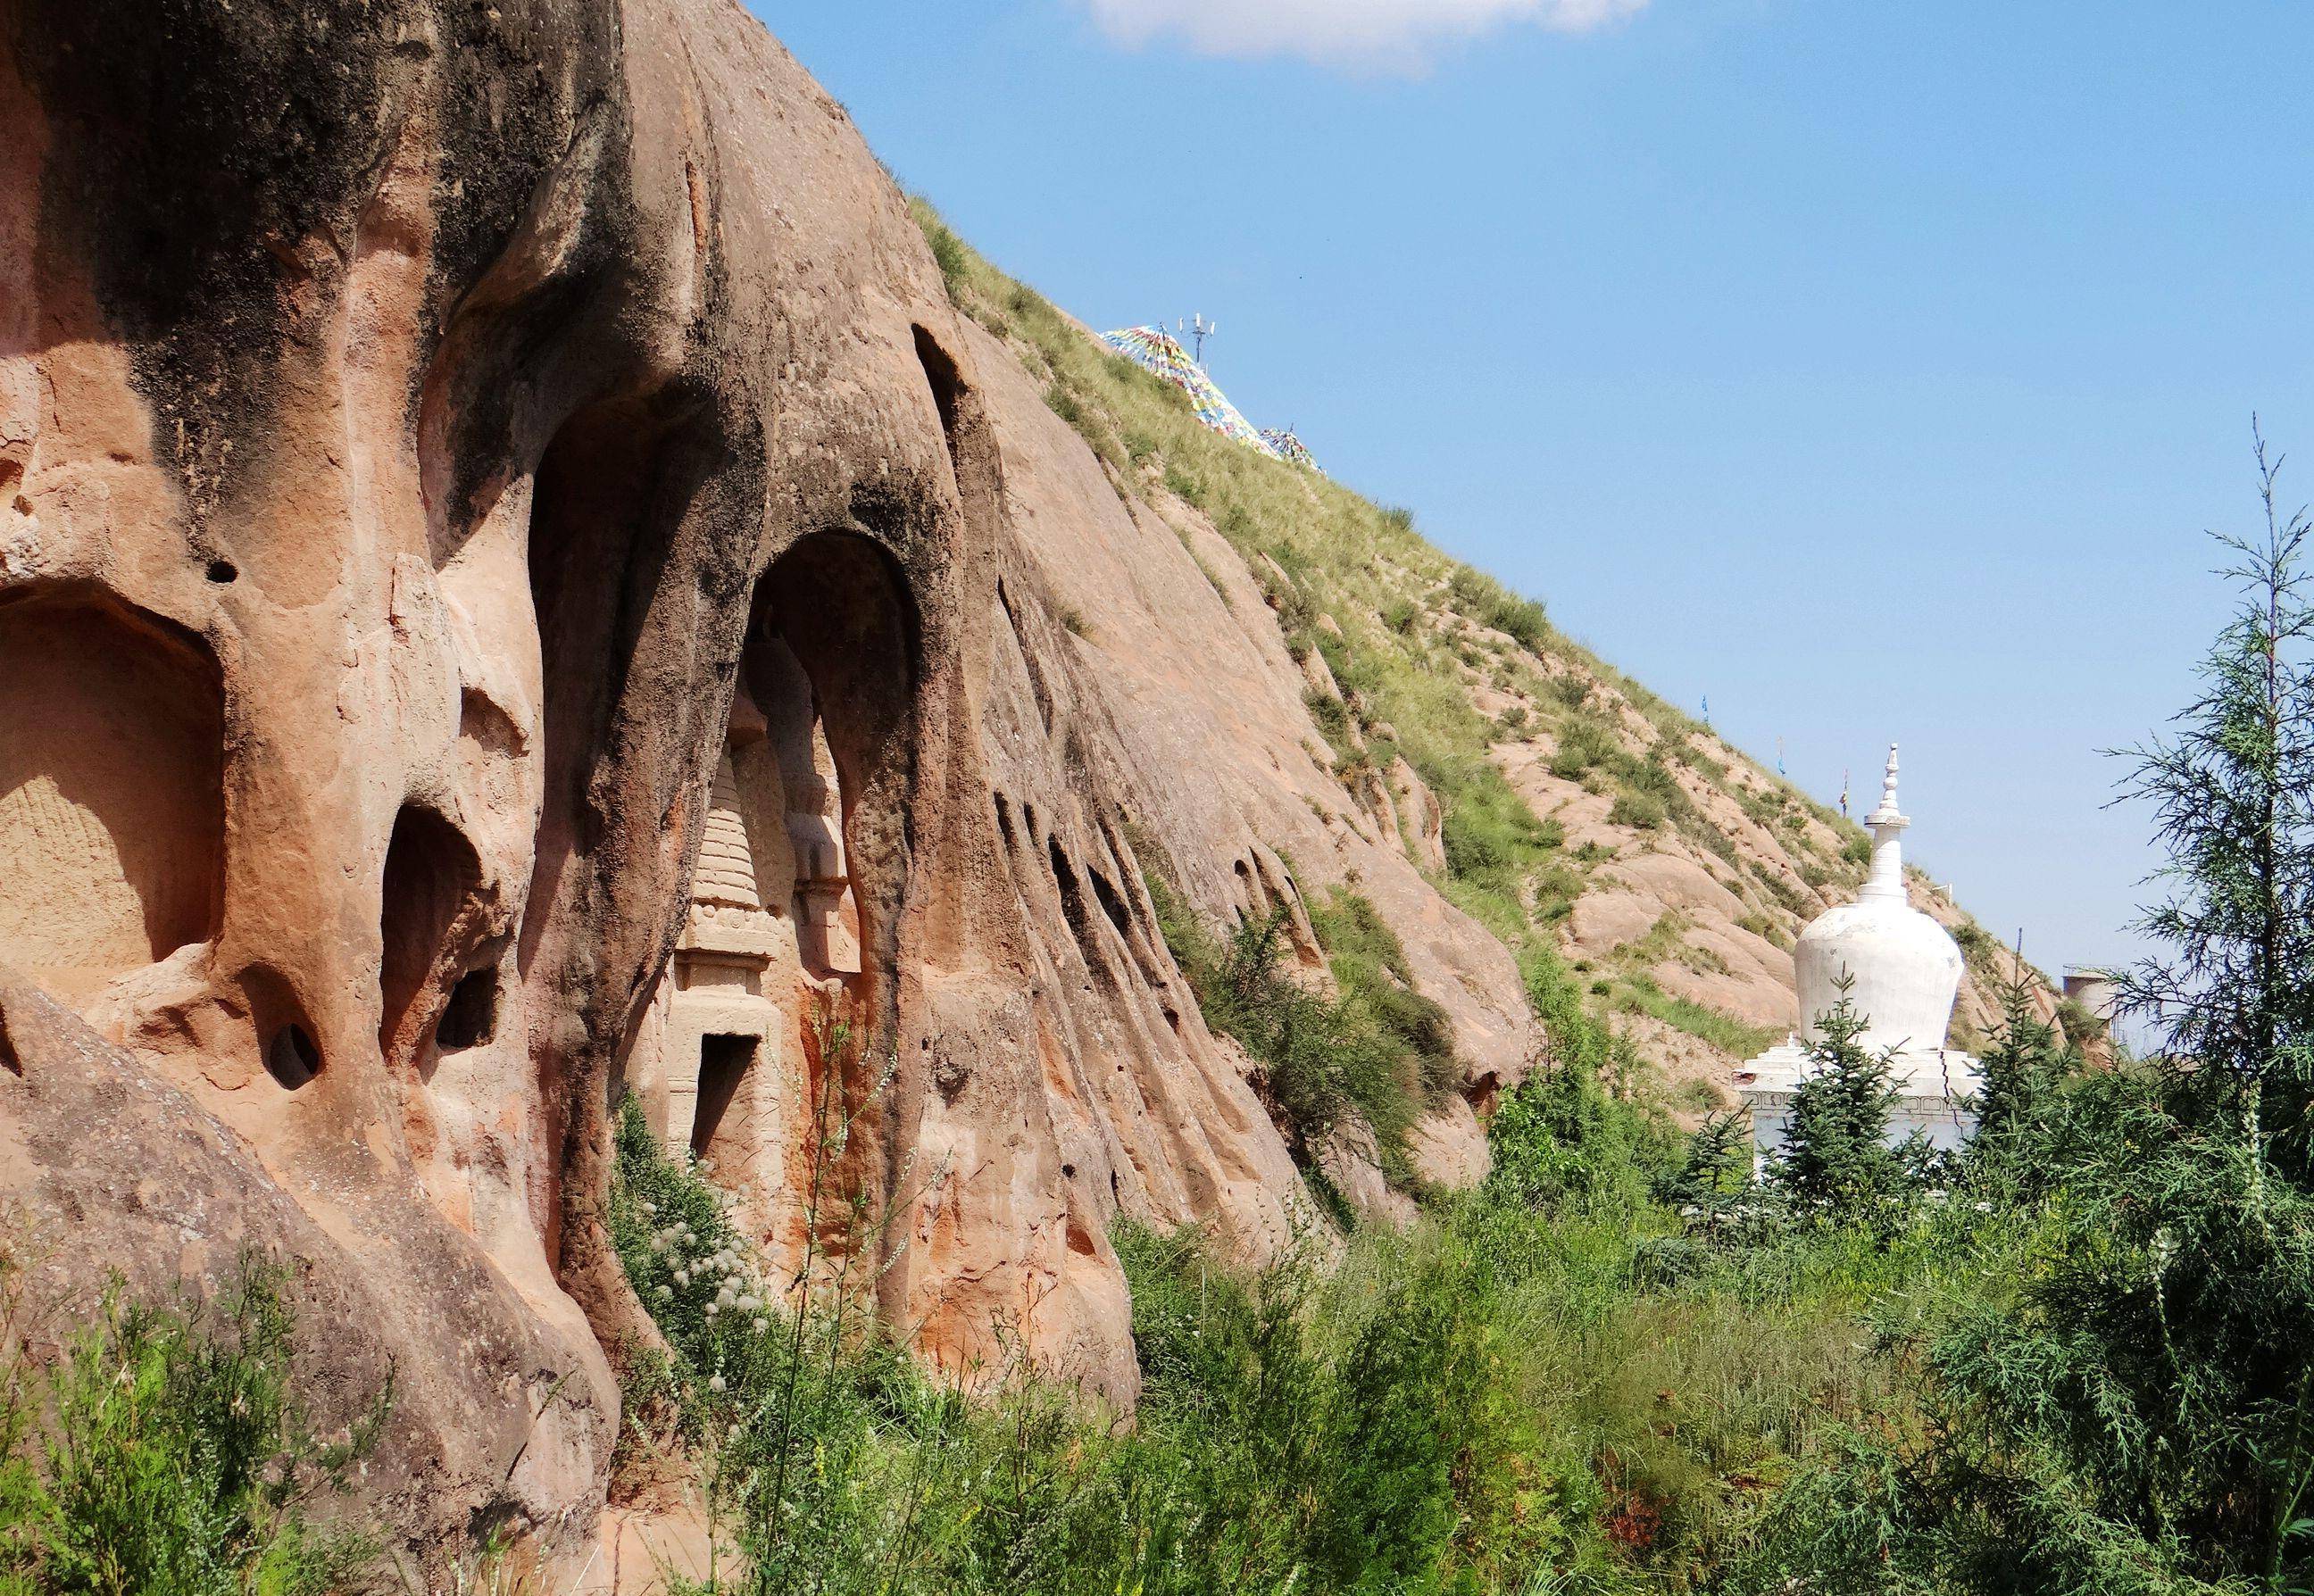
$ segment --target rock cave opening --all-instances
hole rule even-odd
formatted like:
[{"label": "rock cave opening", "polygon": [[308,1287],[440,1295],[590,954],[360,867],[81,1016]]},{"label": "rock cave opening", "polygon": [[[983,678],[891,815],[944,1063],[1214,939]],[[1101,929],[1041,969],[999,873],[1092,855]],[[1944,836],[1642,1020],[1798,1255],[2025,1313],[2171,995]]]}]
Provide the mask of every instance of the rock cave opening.
[{"label": "rock cave opening", "polygon": [[1130,944],[1130,910],[1116,884],[1097,868],[1088,867],[1087,872],[1096,897],[1121,940]]},{"label": "rock cave opening", "polygon": [[743,684],[763,714],[782,785],[798,948],[808,973],[876,980],[890,968],[908,862],[905,806],[914,777],[913,724],[918,628],[903,575],[889,551],[873,539],[853,533],[818,533],[799,539],[775,561],[760,584],[742,667]]},{"label": "rock cave opening", "polygon": [[[380,1046],[389,1063],[415,1063],[432,1010],[429,993],[463,906],[480,881],[481,865],[473,847],[455,825],[436,811],[420,805],[406,805],[398,812],[389,842],[381,886]],[[440,1025],[450,1026],[446,1008]]]},{"label": "rock cave opening", "polygon": [[214,938],[221,909],[224,838],[224,701],[221,673],[199,645],[107,604],[72,598],[24,598],[0,607],[0,957],[69,1000],[93,993],[109,980]]},{"label": "rock cave opening", "polygon": [[[705,600],[702,593],[669,594],[672,610],[657,603],[679,568],[687,585],[702,549],[691,540],[745,535],[728,517],[761,500],[722,432],[728,411],[702,389],[683,383],[592,401],[563,419],[542,452],[532,477],[525,564],[538,653],[534,710],[517,726],[512,710],[468,694],[461,726],[484,749],[526,748],[540,789],[528,884],[503,966],[510,980],[495,1027],[502,1050],[520,1040],[543,1109],[546,1160],[530,1202],[549,1265],[559,1275],[576,1261],[581,1301],[598,1300],[608,1286],[591,1177],[570,1179],[618,1092],[646,1088],[643,1105],[663,1133],[688,1137],[690,1097],[675,1128],[667,1082],[637,1080],[636,1067],[658,1068],[657,1040],[640,1061],[642,1042],[665,1036],[667,1018],[658,998],[672,972],[650,970],[660,938],[647,883],[669,881],[684,840],[660,806],[641,796],[641,773],[666,760],[688,772],[692,730],[660,669],[689,657],[698,639],[661,635]],[[524,1001],[535,984],[573,993],[570,1006],[544,1012]],[[589,1239],[573,1258],[564,1249],[573,1233]]]},{"label": "rock cave opening", "polygon": [[1111,983],[1111,974],[1093,928],[1077,874],[1055,832],[1047,837],[1048,862],[1059,892],[1064,917],[1089,972],[1106,985]]},{"label": "rock cave opening", "polygon": [[[632,686],[623,666],[651,623],[649,605],[675,542],[723,459],[711,413],[662,394],[651,400],[621,398],[596,401],[566,419],[547,445],[534,474],[526,563],[539,653],[538,732],[543,790],[527,911],[521,926],[521,959],[528,964],[577,863],[596,855],[618,821],[592,789],[615,719]],[[475,701],[478,721],[507,719],[496,707]]]},{"label": "rock cave opening", "polygon": [[303,1027],[293,1023],[278,1027],[267,1045],[263,1058],[268,1071],[281,1087],[293,1091],[307,1084],[320,1073],[322,1063],[319,1049]]},{"label": "rock cave opening", "polygon": [[959,368],[927,329],[918,323],[911,327],[916,352],[941,419],[943,437],[961,491],[964,472],[961,435],[963,403],[966,390]]},{"label": "rock cave opening", "polygon": [[672,957],[625,1053],[624,1078],[667,1142],[712,1160],[721,1182],[776,1194],[787,1157],[808,1140],[826,1022],[880,1024],[892,1000],[895,929],[908,870],[905,806],[912,777],[915,622],[896,560],[868,536],[844,533],[807,535],[774,562],[759,583],[745,635],[722,751],[712,770],[690,887]]},{"label": "rock cave opening", "polygon": [[454,987],[436,1029],[436,1045],[441,1052],[457,1051],[490,1043],[496,1031],[499,980],[496,966],[469,970]]},{"label": "rock cave opening", "polygon": [[815,690],[801,663],[777,631],[759,630],[752,635],[743,663],[742,692],[761,710],[766,733],[762,754],[763,789],[779,793],[777,816],[766,813],[760,833],[765,856],[758,870],[767,885],[784,883],[777,912],[791,921],[802,968],[812,977],[856,976],[861,971],[858,909],[845,856],[843,788]]}]

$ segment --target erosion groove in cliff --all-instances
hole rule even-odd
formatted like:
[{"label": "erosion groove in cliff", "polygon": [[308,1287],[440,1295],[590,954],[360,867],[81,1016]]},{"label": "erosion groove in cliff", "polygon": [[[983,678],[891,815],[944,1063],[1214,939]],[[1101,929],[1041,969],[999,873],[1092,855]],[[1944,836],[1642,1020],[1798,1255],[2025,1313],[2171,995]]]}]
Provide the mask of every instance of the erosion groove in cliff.
[{"label": "erosion groove in cliff", "polygon": [[[7,0],[0,79],[0,952],[5,1203],[35,1229],[62,1215],[139,1289],[211,1284],[244,1248],[293,1263],[287,1293],[307,1321],[343,1327],[304,1354],[322,1416],[347,1419],[393,1366],[398,1401],[364,1490],[420,1565],[490,1524],[575,1557],[598,1535],[624,1364],[656,1341],[605,1230],[614,1105],[702,1159],[773,1267],[852,1249],[887,1319],[952,1375],[1018,1354],[1124,1403],[1137,1388],[1116,1224],[1203,1225],[1250,1264],[1324,1226],[1266,1066],[1206,1022],[1166,933],[1274,924],[1283,980],[1405,1045],[1407,1124],[1330,1125],[1315,1184],[1373,1214],[1484,1171],[1483,1115],[1543,1052],[1536,993],[1569,990],[1615,1016],[1640,1062],[1713,1089],[1736,1046],[1788,1018],[1790,932],[1859,874],[1854,833],[1422,542],[1406,517],[1201,432],[1179,401],[910,209],[842,112],[757,23],[724,0],[193,5]],[[829,1178],[879,1225],[824,1236],[800,1200],[832,1091],[850,1128]],[[35,1265],[43,1290],[85,1291],[59,1257]]]}]

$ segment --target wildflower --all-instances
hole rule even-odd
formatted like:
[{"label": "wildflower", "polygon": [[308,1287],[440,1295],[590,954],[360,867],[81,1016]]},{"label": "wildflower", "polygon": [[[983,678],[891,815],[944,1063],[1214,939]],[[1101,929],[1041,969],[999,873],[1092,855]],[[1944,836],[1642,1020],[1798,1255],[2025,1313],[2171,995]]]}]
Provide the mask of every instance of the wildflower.
[{"label": "wildflower", "polygon": [[709,1382],[709,1388],[712,1392],[720,1393],[726,1389],[726,1381],[720,1374],[711,1376]]},{"label": "wildflower", "polygon": [[704,1309],[704,1313],[707,1318],[712,1319],[719,1312],[719,1304],[711,1301]]},{"label": "wildflower", "polygon": [[676,1284],[687,1286],[690,1283],[689,1274],[686,1270],[679,1268],[673,1273]]},{"label": "wildflower", "polygon": [[737,1298],[737,1306],[743,1310],[751,1314],[755,1313],[761,1306],[761,1300],[754,1294],[750,1293]]},{"label": "wildflower", "polygon": [[755,1332],[761,1334],[768,1329],[768,1320],[762,1317],[755,1317],[751,1321],[751,1328]]},{"label": "wildflower", "polygon": [[665,1301],[672,1298],[672,1286],[662,1283],[656,1288],[656,1296],[658,1300]]}]

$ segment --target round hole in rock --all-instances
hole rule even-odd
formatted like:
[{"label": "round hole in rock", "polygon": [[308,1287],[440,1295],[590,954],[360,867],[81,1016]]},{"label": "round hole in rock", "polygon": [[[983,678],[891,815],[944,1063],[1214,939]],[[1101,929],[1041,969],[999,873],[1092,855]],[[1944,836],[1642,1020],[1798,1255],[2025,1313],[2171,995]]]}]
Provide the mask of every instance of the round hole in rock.
[{"label": "round hole in rock", "polygon": [[232,583],[237,579],[238,570],[232,561],[222,559],[209,560],[206,569],[207,579],[212,583],[221,585]]},{"label": "round hole in rock", "polygon": [[315,1045],[301,1027],[292,1023],[278,1029],[266,1048],[265,1062],[269,1074],[286,1089],[294,1090],[305,1085],[319,1073],[322,1061]]}]

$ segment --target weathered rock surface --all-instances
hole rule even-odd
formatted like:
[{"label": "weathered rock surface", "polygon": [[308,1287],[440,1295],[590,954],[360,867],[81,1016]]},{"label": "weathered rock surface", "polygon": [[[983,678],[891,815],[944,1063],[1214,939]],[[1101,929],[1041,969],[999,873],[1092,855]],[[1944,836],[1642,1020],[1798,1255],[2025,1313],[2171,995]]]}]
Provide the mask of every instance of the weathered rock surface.
[{"label": "weathered rock surface", "polygon": [[[617,1400],[610,1360],[646,1327],[605,1244],[608,1113],[647,1049],[678,939],[698,939],[691,884],[720,767],[722,914],[745,921],[743,984],[786,1018],[755,1039],[773,1093],[750,1133],[794,1168],[825,1003],[865,1046],[843,1069],[862,1115],[842,1175],[894,1213],[880,1290],[930,1355],[959,1371],[1008,1345],[1128,1399],[1136,1385],[1111,1218],[1206,1221],[1257,1258],[1293,1235],[1303,1188],[1233,1048],[1208,1036],[1156,930],[1137,850],[1154,845],[1206,913],[1298,903],[1287,857],[1313,886],[1355,877],[1404,934],[1418,983],[1449,1006],[1475,1076],[1514,1079],[1531,1041],[1508,955],[1448,907],[1314,763],[1299,676],[1235,556],[1224,600],[1167,525],[1129,512],[1012,363],[955,316],[917,226],[839,108],[729,0],[321,0],[140,5],[11,0],[0,72],[0,941],[13,1074],[0,1081],[0,1196],[40,1222],[65,1215],[141,1285],[208,1284],[243,1246],[296,1262],[316,1383],[346,1394],[401,1368],[396,1458],[375,1493],[421,1556],[500,1520],[558,1551],[596,1533]],[[1466,1177],[1483,1147],[1462,1104],[1426,1140]],[[817,774],[746,754],[786,723],[817,753]],[[732,826],[769,814],[747,838],[769,926],[751,916]],[[798,861],[813,814],[840,832],[841,866]],[[791,1246],[801,1219],[765,1213],[765,1241]],[[811,923],[813,880],[842,913]]]}]

